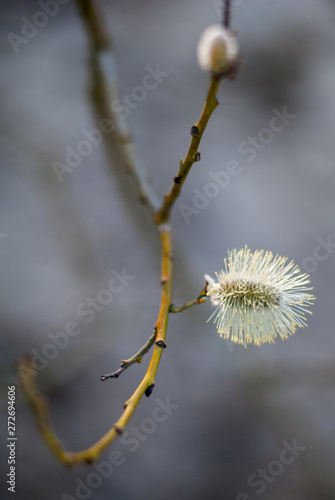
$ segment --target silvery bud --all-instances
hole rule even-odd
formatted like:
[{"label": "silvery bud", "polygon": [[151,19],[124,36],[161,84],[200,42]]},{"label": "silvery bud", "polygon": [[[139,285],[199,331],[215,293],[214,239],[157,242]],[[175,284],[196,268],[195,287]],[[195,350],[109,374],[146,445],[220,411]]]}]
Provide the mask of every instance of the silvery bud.
[{"label": "silvery bud", "polygon": [[234,67],[238,60],[239,50],[235,34],[232,30],[226,29],[223,25],[217,24],[208,27],[202,34],[199,41],[197,49],[197,56],[199,65],[201,69],[206,70],[218,75],[227,72]]}]

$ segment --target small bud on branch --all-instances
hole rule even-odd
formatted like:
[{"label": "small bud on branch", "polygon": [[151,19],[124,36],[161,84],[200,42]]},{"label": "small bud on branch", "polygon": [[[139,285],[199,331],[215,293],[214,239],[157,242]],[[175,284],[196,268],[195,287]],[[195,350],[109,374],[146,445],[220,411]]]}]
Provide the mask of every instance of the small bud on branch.
[{"label": "small bud on branch", "polygon": [[239,50],[235,34],[232,30],[227,29],[221,25],[218,24],[209,26],[202,34],[198,44],[197,51],[198,62],[201,69],[211,72],[216,75],[222,75],[230,71],[237,63],[239,54]]}]

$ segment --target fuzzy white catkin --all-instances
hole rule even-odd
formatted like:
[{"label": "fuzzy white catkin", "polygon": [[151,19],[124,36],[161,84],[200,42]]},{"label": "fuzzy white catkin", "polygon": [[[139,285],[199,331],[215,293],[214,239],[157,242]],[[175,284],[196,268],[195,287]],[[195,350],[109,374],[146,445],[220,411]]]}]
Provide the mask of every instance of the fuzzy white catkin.
[{"label": "fuzzy white catkin", "polygon": [[225,28],[219,24],[208,26],[208,28],[201,35],[197,48],[197,56],[199,65],[201,69],[215,73],[220,73],[228,69],[231,65],[237,59],[239,50],[235,35],[231,30]]},{"label": "fuzzy white catkin", "polygon": [[312,288],[306,286],[309,282],[309,275],[300,273],[299,268],[292,261],[287,264],[287,257],[273,256],[272,252],[262,250],[253,252],[245,246],[242,250],[228,251],[228,259],[224,259],[224,269],[217,275],[217,281],[205,274],[207,284],[207,295],[211,297],[212,305],[216,308],[210,319],[214,316],[214,322],[221,337],[246,346],[250,342],[260,345],[267,342],[273,342],[277,335],[284,339],[293,334],[297,327],[307,327],[305,313],[312,313],[307,309],[314,302],[314,296],[307,292]]}]

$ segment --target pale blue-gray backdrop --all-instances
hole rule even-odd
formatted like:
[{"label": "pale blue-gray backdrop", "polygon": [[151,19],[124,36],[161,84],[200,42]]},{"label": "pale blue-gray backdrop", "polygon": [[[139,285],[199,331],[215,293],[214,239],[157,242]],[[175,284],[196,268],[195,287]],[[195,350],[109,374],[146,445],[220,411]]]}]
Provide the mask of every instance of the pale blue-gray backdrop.
[{"label": "pale blue-gray backdrop", "polygon": [[[82,465],[68,472],[44,446],[21,394],[17,399],[17,498],[171,499],[210,499],[322,500],[334,498],[334,328],[334,155],[335,7],[333,1],[233,1],[233,28],[237,30],[243,63],[236,82],[224,82],[219,91],[220,104],[209,125],[200,148],[202,160],[194,166],[173,213],[173,237],[175,245],[174,303],[180,304],[195,297],[203,285],[203,274],[219,271],[229,248],[266,249],[295,260],[302,270],[310,273],[316,299],[307,329],[301,329],[290,339],[260,348],[231,345],[220,339],[213,325],[205,323],[212,310],[209,303],[170,318],[167,341],[152,397],[142,401],[130,425],[128,439],[116,442],[100,459],[108,461],[111,450],[118,450],[123,462],[106,478],[89,476],[93,469]],[[75,148],[96,125],[89,100],[88,42],[74,2],[60,2],[44,16],[39,2],[1,2],[0,38],[1,56],[0,90],[2,103],[0,184],[1,334],[2,421],[1,442],[3,492],[8,493],[3,472],[7,471],[6,428],[6,386],[17,383],[13,362],[23,353],[48,353],[49,357],[37,380],[50,397],[52,420],[67,449],[82,449],[98,439],[119,416],[123,403],[136,387],[147,366],[149,357],[123,374],[117,381],[99,382],[100,374],[117,368],[120,360],[133,354],[151,333],[159,307],[159,244],[147,212],[134,197],[130,181],[128,197],[108,169],[102,145],[96,146],[59,182],[53,170],[53,162],[65,163],[66,147]],[[219,21],[219,2],[203,1],[96,1],[114,40],[121,91],[130,97],[127,119],[136,142],[138,154],[160,196],[167,190],[188,147],[190,126],[198,119],[209,79],[197,66],[196,45],[203,28]],[[78,306],[107,286],[114,273],[123,270],[131,279],[96,316],[78,316]],[[54,335],[63,332],[68,321],[76,321],[81,332],[57,348]],[[143,92],[137,88],[158,64],[164,75],[155,88]],[[157,406],[168,399],[174,406],[159,423],[153,419]],[[238,174],[227,179],[224,173],[230,160],[238,162]],[[287,443],[299,445],[295,456],[281,453]],[[273,118],[278,113],[289,114],[282,128]],[[227,181],[211,186],[214,174]],[[194,211],[187,218],[181,201]],[[92,486],[75,491],[81,481]],[[33,21],[40,26],[36,31],[28,24]],[[281,457],[295,457],[283,464]],[[257,137],[257,146],[247,145]]]}]

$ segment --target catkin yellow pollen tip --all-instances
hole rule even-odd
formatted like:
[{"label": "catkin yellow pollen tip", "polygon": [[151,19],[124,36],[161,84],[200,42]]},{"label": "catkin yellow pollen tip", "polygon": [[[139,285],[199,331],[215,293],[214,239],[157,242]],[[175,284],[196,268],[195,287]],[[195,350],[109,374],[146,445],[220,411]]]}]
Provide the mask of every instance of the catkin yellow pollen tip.
[{"label": "catkin yellow pollen tip", "polygon": [[201,69],[218,74],[229,70],[236,61],[237,61],[239,50],[235,35],[231,30],[224,28],[221,24],[216,24],[208,27],[202,34],[199,41],[197,49],[197,56],[199,65]]}]

